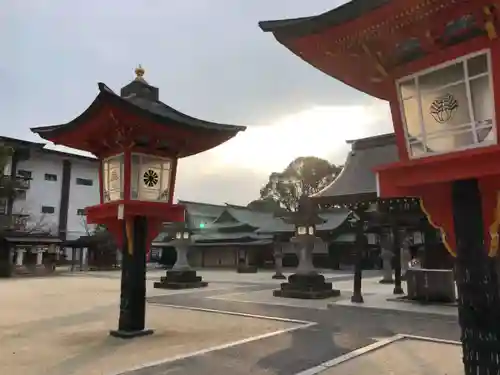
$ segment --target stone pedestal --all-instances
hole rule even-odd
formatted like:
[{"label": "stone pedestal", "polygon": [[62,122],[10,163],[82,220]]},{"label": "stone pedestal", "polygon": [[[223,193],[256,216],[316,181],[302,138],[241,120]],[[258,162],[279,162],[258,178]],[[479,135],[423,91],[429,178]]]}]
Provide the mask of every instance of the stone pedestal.
[{"label": "stone pedestal", "polygon": [[407,298],[411,300],[433,303],[452,303],[456,301],[455,285],[453,271],[450,270],[411,268],[407,272]]},{"label": "stone pedestal", "polygon": [[274,254],[275,268],[275,273],[272,277],[272,279],[286,279],[286,277],[282,272],[282,268],[283,254],[280,252]]},{"label": "stone pedestal", "polygon": [[323,299],[331,297],[335,297],[340,295],[340,291],[332,288],[332,283],[326,282],[324,276],[314,271],[312,260],[312,252],[314,248],[314,244],[315,238],[311,238],[306,236],[295,239],[301,246],[299,256],[299,265],[295,274],[291,275],[286,283],[282,283],[279,290],[274,290],[272,295],[279,297],[305,299]]},{"label": "stone pedestal", "polygon": [[197,276],[197,272],[190,267],[187,256],[189,248],[189,242],[185,240],[179,240],[176,246],[177,260],[172,269],[167,271],[165,276],[160,278],[160,282],[154,282],[154,288],[165,289],[186,289],[206,287],[208,283],[202,280],[202,276]]},{"label": "stone pedestal", "polygon": [[309,274],[294,274],[289,277],[287,283],[282,283],[279,290],[274,290],[272,294],[276,297],[294,298],[303,299],[322,299],[340,296],[340,291],[332,288],[332,283],[326,282],[323,275],[315,273],[311,273]]},{"label": "stone pedestal", "polygon": [[203,281],[201,276],[197,276],[196,270],[176,270],[172,269],[167,271],[165,276],[161,278],[160,282],[154,282],[154,288],[165,289],[186,289],[206,287],[208,284],[207,282]]},{"label": "stone pedestal", "polygon": [[33,273],[37,275],[44,275],[48,273],[46,268],[44,264],[43,263],[44,250],[36,250],[36,260],[35,264],[33,268]]},{"label": "stone pedestal", "polygon": [[249,259],[247,250],[240,250],[238,256],[239,256],[238,261],[237,269],[237,273],[257,273],[258,271],[257,267],[249,264]]},{"label": "stone pedestal", "polygon": [[409,247],[410,246],[406,243],[407,241],[406,239],[401,250],[401,276],[403,280],[406,280],[406,274],[409,268],[409,264],[411,261],[411,253]]},{"label": "stone pedestal", "polygon": [[393,254],[390,250],[384,249],[382,249],[381,254],[381,256],[383,264],[383,276],[379,283],[384,284],[392,284],[394,283],[392,266],[392,260]]},{"label": "stone pedestal", "polygon": [[28,269],[24,263],[24,256],[27,250],[23,249],[16,249],[16,258],[14,268],[15,274],[20,275],[24,275],[31,274],[30,270]]}]

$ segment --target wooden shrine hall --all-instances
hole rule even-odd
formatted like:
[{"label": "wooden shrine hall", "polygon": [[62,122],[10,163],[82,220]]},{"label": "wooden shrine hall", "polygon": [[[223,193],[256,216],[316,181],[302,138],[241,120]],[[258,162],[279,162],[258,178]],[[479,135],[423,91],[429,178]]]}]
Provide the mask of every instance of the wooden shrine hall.
[{"label": "wooden shrine hall", "polygon": [[[395,134],[385,134],[346,142],[351,145],[351,150],[348,155],[342,172],[330,185],[312,197],[317,204],[324,208],[347,205],[351,206],[361,202],[373,202],[373,210],[377,210],[377,183],[374,169],[382,165],[392,163],[399,160]],[[411,257],[419,256],[423,267],[437,269],[452,269],[452,258],[443,244],[438,232],[430,226],[419,205],[409,205],[407,212],[390,215],[369,215],[370,224],[368,230],[377,234],[381,243],[386,242],[381,237],[390,235],[389,230],[391,219],[395,219],[395,223],[404,236],[408,237],[411,244]]]}]

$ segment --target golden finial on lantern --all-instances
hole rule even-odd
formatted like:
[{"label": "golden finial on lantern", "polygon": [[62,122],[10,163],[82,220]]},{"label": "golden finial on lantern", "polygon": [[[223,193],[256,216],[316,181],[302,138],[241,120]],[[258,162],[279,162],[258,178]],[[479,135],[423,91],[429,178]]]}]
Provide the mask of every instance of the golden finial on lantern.
[{"label": "golden finial on lantern", "polygon": [[136,80],[140,80],[143,79],[143,78],[145,71],[143,67],[142,67],[140,63],[136,69],[135,68]]}]

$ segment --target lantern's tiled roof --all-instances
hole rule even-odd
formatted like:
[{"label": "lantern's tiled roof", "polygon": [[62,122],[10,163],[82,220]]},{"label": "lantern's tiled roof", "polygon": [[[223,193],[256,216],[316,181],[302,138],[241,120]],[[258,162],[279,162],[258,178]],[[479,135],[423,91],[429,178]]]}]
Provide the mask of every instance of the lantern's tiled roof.
[{"label": "lantern's tiled roof", "polygon": [[[117,106],[121,106],[134,112],[138,115],[149,117],[160,124],[184,126],[200,129],[233,133],[245,130],[244,126],[229,125],[205,121],[184,114],[158,100],[146,96],[133,93],[123,97],[115,93],[107,86],[103,83],[98,83],[99,93],[88,109],[75,119],[65,124],[32,128],[31,130],[39,135],[43,138],[53,136],[72,129],[77,126],[83,123],[97,112],[98,108],[105,102],[110,102]],[[135,82],[135,84],[147,85],[147,83]]]},{"label": "lantern's tiled roof", "polygon": [[351,203],[365,199],[373,199],[377,197],[376,177],[373,169],[379,166],[392,163],[399,160],[397,147],[394,134],[385,134],[377,136],[352,141],[351,151],[348,155],[346,162],[342,171],[336,179],[331,184],[321,191],[311,197],[326,203],[334,204]]},{"label": "lantern's tiled roof", "polygon": [[353,0],[343,5],[324,13],[315,16],[281,20],[265,21],[259,22],[259,27],[266,32],[271,32],[275,34],[277,38],[298,37],[318,33],[328,28],[346,23],[374,10],[391,2],[391,0]]}]

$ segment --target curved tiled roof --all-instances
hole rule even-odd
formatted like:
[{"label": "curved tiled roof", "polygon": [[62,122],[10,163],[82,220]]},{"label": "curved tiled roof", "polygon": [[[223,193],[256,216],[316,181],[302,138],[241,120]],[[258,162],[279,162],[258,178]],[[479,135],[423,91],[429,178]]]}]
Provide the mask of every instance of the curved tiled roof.
[{"label": "curved tiled roof", "polygon": [[398,161],[398,152],[394,134],[385,134],[383,135],[352,141],[352,147],[342,171],[332,183],[321,191],[310,197],[312,198],[333,204],[352,203],[364,199],[373,199],[377,197],[376,177],[373,170],[378,166]]},{"label": "curved tiled roof", "polygon": [[318,33],[328,28],[348,22],[389,3],[392,0],[353,0],[334,9],[321,14],[314,16],[291,19],[267,21],[263,21],[259,22],[259,27],[265,32],[272,32],[278,37],[298,37]]},{"label": "curved tiled roof", "polygon": [[132,94],[126,97],[122,97],[116,93],[103,83],[98,82],[99,93],[87,110],[73,120],[65,124],[31,128],[31,130],[43,137],[46,134],[55,134],[69,130],[85,121],[88,117],[92,115],[102,102],[109,100],[118,105],[122,105],[134,111],[143,116],[151,116],[160,123],[172,124],[172,122],[182,126],[192,127],[201,129],[231,132],[238,132],[247,129],[243,126],[229,125],[210,122],[198,119],[184,114],[158,100]]}]

